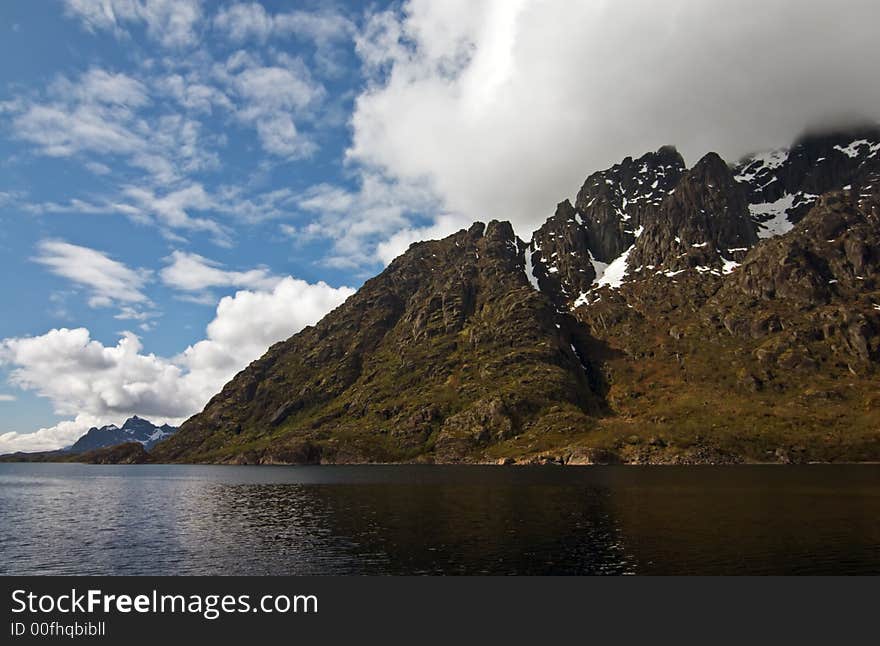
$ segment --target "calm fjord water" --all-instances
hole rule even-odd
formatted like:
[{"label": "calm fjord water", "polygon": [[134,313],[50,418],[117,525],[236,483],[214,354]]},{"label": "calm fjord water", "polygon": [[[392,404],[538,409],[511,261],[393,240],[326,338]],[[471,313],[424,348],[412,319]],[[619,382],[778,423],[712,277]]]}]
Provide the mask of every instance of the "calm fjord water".
[{"label": "calm fjord water", "polygon": [[0,574],[594,574],[598,573],[689,574],[880,574],[880,465],[852,465],[705,467],[579,467],[337,466],[308,467],[140,466],[94,466],[70,464],[0,464]]}]

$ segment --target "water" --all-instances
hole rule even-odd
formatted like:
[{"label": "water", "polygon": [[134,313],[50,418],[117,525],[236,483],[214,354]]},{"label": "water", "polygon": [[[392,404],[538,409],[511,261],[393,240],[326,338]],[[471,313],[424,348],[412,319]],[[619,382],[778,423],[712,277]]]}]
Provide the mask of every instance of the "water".
[{"label": "water", "polygon": [[0,574],[585,574],[612,573],[663,574],[880,574],[880,465],[694,467],[540,467],[528,468],[433,466],[245,467],[221,466],[97,466],[70,464],[0,464]]}]

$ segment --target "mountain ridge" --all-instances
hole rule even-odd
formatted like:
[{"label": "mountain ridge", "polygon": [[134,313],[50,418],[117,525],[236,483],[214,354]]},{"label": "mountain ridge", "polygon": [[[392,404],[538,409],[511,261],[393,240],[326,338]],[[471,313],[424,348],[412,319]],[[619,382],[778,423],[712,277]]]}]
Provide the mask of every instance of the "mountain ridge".
[{"label": "mountain ridge", "polygon": [[125,421],[121,427],[111,424],[99,428],[95,427],[91,428],[66,450],[73,453],[79,453],[112,447],[118,445],[131,442],[139,443],[148,449],[175,433],[178,429],[167,424],[158,427],[147,420],[135,415]]},{"label": "mountain ridge", "polygon": [[689,169],[672,146],[589,175],[573,204],[565,200],[527,242],[519,240],[508,223],[476,224],[443,240],[417,243],[319,323],[278,344],[239,374],[173,437],[154,447],[156,460],[256,463],[545,461],[570,463],[779,461],[876,459],[880,454],[876,367],[880,326],[877,223],[880,136],[874,128],[850,134],[810,135],[783,152],[752,155],[732,165],[710,152]]}]

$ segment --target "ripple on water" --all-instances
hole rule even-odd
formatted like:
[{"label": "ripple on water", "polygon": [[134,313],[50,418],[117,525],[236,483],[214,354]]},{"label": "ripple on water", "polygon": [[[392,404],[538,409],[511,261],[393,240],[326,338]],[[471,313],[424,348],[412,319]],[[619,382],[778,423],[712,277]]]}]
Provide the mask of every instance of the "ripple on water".
[{"label": "ripple on water", "polygon": [[399,466],[395,467],[258,467],[140,466],[110,467],[40,464],[0,464],[0,574],[616,574],[639,573],[880,573],[880,467],[868,465],[668,468],[646,467],[528,468]]}]

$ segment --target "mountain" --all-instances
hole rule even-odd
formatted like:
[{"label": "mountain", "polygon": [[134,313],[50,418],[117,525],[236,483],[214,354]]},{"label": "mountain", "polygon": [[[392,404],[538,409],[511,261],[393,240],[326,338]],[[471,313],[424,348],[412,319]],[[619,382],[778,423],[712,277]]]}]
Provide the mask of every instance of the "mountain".
[{"label": "mountain", "polygon": [[689,169],[675,149],[668,146],[588,176],[573,203],[566,199],[526,243],[505,222],[478,223],[443,240],[415,244],[322,321],[277,344],[238,375],[175,435],[154,447],[152,459],[170,461],[269,463],[421,461],[433,462],[678,463],[879,459],[880,451],[880,130],[863,128],[846,132],[809,134],[788,149],[752,155],[732,165],[710,152]]},{"label": "mountain", "polygon": [[418,243],[317,324],[276,345],[227,384],[202,413],[188,420],[180,434],[156,447],[156,459],[253,462],[380,461],[413,460],[429,452],[439,460],[457,460],[486,446],[528,433],[549,436],[588,424],[602,409],[601,382],[582,362],[584,336],[572,315],[559,311],[526,280],[521,247],[508,223],[480,223],[440,241]]},{"label": "mountain", "polygon": [[100,428],[93,427],[76,441],[68,450],[74,453],[81,453],[133,442],[140,443],[144,448],[149,449],[162,440],[167,438],[176,432],[177,428],[168,425],[156,426],[147,420],[134,416],[125,421],[121,428],[111,424]]}]

